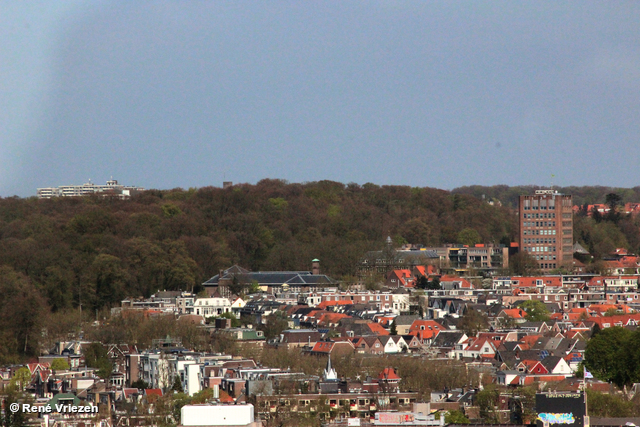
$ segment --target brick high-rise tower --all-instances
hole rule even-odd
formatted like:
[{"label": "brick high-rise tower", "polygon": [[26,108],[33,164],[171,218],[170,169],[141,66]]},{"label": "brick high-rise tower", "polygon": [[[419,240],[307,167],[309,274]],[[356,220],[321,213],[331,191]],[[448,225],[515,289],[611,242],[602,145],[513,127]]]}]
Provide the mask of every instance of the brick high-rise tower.
[{"label": "brick high-rise tower", "polygon": [[573,258],[573,225],[572,196],[561,194],[554,190],[536,190],[535,195],[520,196],[519,203],[520,250],[526,252],[538,261],[541,270],[546,271],[564,266],[571,267]]}]

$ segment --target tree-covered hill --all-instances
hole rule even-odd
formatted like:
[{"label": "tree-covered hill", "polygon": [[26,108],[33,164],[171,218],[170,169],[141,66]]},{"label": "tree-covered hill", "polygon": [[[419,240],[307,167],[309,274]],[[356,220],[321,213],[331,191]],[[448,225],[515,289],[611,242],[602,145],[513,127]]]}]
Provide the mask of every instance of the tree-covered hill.
[{"label": "tree-covered hill", "polygon": [[358,260],[365,251],[381,247],[388,235],[397,241],[435,245],[457,241],[462,230],[475,230],[482,242],[508,242],[516,237],[516,220],[508,209],[491,206],[472,196],[428,188],[347,184],[325,181],[300,184],[291,184],[277,180],[264,180],[254,185],[243,184],[224,189],[211,187],[187,190],[147,191],[128,200],[107,199],[98,197],[39,199],[0,198],[0,263],[29,278],[54,311],[79,305],[96,308],[115,305],[125,296],[147,296],[159,289],[192,289],[222,269],[236,263],[252,270],[309,270],[311,259],[320,258],[323,272],[339,278],[353,274]]},{"label": "tree-covered hill", "polygon": [[[127,200],[96,197],[39,199],[0,198],[0,361],[18,355],[36,354],[43,324],[53,331],[63,331],[52,319],[77,325],[74,309],[81,305],[84,313],[115,306],[126,296],[148,296],[158,290],[198,290],[199,284],[234,263],[253,270],[309,270],[311,259],[320,258],[323,272],[339,279],[352,276],[362,255],[369,250],[382,248],[388,235],[398,244],[406,242],[428,245],[475,241],[501,243],[517,240],[517,219],[513,207],[488,204],[490,197],[509,201],[505,194],[529,193],[531,189],[502,188],[492,193],[481,187],[471,187],[450,192],[431,188],[348,184],[326,181],[292,184],[277,180],[264,180],[254,185],[242,184],[223,189],[211,187],[197,189],[149,190]],[[640,245],[638,218],[629,217],[593,218],[584,215],[575,217],[575,238],[599,256],[620,245],[636,251]],[[601,194],[602,198],[588,201],[604,202],[606,189],[577,188],[573,194]],[[622,190],[623,202],[632,197]]]},{"label": "tree-covered hill", "polygon": [[[577,186],[559,187],[552,187],[560,193],[572,195],[574,205],[605,203],[606,195],[612,193],[618,194],[621,198],[621,203],[636,203],[640,202],[640,186],[629,188],[623,188],[600,186]],[[497,185],[495,186],[468,186],[456,188],[452,190],[452,194],[464,194],[473,196],[477,198],[500,201],[504,205],[516,209],[520,195],[534,194],[535,190],[540,189],[546,189],[551,187],[533,186],[534,185],[523,186],[515,186],[511,187],[504,185]]]}]

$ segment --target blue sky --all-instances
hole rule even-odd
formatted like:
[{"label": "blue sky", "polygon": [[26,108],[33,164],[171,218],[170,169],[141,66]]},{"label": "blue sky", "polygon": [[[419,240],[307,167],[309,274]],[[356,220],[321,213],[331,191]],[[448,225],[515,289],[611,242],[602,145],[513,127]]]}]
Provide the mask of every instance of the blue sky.
[{"label": "blue sky", "polygon": [[37,187],[107,181],[111,176],[123,183],[151,188],[220,186],[223,180],[254,183],[266,177],[301,182],[326,179],[347,182],[452,188],[465,185],[529,184],[554,185],[606,185],[626,187],[639,186],[640,130],[640,2],[428,2],[424,1],[338,2],[137,1],[133,2],[18,2],[0,1],[0,173],[0,196],[33,196]]}]

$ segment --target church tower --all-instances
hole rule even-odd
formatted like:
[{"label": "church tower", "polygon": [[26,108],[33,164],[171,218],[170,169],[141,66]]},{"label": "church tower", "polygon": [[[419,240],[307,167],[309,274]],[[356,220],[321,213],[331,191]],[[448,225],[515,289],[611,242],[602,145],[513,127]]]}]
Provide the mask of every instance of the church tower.
[{"label": "church tower", "polygon": [[332,368],[331,363],[330,355],[329,354],[326,370],[325,368],[323,377],[325,381],[337,381],[338,379],[336,371]]}]

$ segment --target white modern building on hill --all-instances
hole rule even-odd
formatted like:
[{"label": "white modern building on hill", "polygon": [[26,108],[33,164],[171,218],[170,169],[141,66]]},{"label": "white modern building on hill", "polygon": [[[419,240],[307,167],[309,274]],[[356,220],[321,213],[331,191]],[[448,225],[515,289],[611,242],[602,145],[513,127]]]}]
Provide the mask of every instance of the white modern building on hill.
[{"label": "white modern building on hill", "polygon": [[70,197],[78,197],[96,194],[106,196],[114,196],[122,199],[130,197],[135,193],[141,191],[145,188],[133,186],[126,186],[118,183],[118,181],[111,179],[106,182],[106,185],[97,185],[91,182],[80,185],[70,185],[55,187],[37,188],[37,198]]}]

